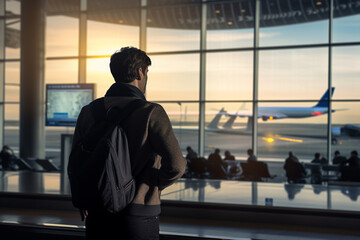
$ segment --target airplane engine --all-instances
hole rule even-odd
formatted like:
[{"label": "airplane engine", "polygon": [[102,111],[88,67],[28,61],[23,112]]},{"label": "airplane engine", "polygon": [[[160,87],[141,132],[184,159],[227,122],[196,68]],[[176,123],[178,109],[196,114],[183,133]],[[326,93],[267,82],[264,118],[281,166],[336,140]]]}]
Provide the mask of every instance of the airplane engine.
[{"label": "airplane engine", "polygon": [[265,121],[266,121],[270,118],[266,116],[262,116],[262,120]]}]

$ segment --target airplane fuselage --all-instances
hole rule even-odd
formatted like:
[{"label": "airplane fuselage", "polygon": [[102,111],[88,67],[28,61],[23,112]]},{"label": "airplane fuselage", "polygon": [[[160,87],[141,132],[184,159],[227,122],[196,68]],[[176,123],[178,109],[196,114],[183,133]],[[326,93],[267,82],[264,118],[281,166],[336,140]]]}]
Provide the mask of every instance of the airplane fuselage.
[{"label": "airplane fuselage", "polygon": [[259,107],[258,112],[259,116],[263,116],[265,115],[269,116],[273,116],[273,119],[290,118],[303,118],[322,115],[327,113],[328,112],[328,108],[324,107]]}]

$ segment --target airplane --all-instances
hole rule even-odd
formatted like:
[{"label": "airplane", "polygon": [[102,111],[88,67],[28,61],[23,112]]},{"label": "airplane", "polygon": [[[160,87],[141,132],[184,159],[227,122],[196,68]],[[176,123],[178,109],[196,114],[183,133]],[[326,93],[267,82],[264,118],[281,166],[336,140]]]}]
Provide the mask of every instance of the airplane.
[{"label": "airplane", "polygon": [[[258,118],[260,118],[264,121],[280,119],[291,118],[306,118],[310,117],[319,116],[328,113],[328,108],[329,90],[327,90],[318,102],[317,104],[311,107],[258,107]],[[252,120],[253,116],[252,111],[246,110],[242,110],[235,112],[227,112],[223,107],[209,124],[208,123],[207,130],[233,130],[233,125],[237,117],[248,117],[247,130],[250,130],[252,126]],[[220,127],[218,126],[221,118],[224,115],[230,117],[224,125]],[[331,87],[331,95],[333,95],[335,87]],[[333,109],[332,112],[336,112]]]}]

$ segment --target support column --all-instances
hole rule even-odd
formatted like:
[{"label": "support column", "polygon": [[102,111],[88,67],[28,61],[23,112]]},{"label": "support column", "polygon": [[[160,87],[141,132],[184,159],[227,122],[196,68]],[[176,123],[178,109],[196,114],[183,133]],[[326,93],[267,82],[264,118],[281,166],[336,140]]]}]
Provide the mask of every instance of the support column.
[{"label": "support column", "polygon": [[206,22],[207,10],[207,5],[204,0],[203,1],[201,7],[201,18],[200,41],[200,85],[199,90],[200,88],[199,107],[199,129],[198,144],[198,148],[199,156],[204,157],[205,134],[205,99],[206,101],[205,94],[206,90],[205,86],[206,78],[206,37],[207,26]]},{"label": "support column", "polygon": [[86,66],[87,61],[86,57],[87,53],[87,0],[80,0],[80,6],[79,27],[79,53],[78,74],[78,83],[86,83],[86,78],[87,64]]},{"label": "support column", "polygon": [[45,40],[45,23],[46,19],[45,4],[45,0],[33,0],[31,1],[22,1],[21,6],[21,55],[20,96],[20,157],[25,158],[45,158],[45,113],[44,90],[44,62]]},{"label": "support column", "polygon": [[5,78],[5,35],[6,31],[5,12],[5,0],[0,0],[0,146],[1,148],[4,144],[4,112],[5,106],[4,102],[5,98],[4,94]]},{"label": "support column", "polygon": [[333,18],[333,0],[330,0],[329,3],[329,39],[328,60],[328,89],[329,93],[328,102],[328,111],[327,138],[327,159],[329,165],[331,162],[332,142],[332,90],[332,46]]}]

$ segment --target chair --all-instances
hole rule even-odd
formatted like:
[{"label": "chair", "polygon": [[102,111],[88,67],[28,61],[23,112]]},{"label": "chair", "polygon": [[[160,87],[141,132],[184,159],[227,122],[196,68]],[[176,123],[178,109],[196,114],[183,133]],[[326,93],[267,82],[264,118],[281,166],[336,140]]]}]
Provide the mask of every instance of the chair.
[{"label": "chair", "polygon": [[46,171],[60,171],[60,169],[56,167],[53,163],[51,159],[36,159],[35,161]]},{"label": "chair", "polygon": [[263,162],[255,161],[257,162],[244,162],[240,163],[240,165],[242,169],[242,173],[240,178],[241,180],[258,181],[262,181],[263,178],[267,179],[272,178],[273,178],[277,175],[270,175],[267,164]]},{"label": "chair", "polygon": [[34,168],[27,162],[23,159],[21,158],[14,158],[13,160],[16,165],[18,166],[18,170],[34,170]]}]

